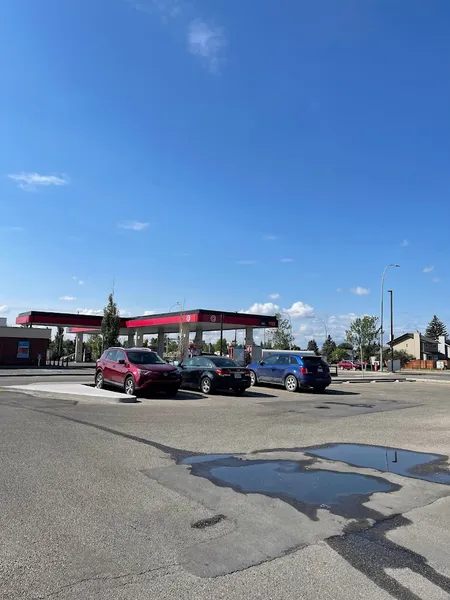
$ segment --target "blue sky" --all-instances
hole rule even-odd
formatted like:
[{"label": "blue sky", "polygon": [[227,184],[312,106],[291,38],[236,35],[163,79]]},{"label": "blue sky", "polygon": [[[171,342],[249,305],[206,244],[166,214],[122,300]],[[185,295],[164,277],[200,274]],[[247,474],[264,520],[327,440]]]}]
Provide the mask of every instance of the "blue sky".
[{"label": "blue sky", "polygon": [[435,312],[450,325],[449,284],[447,273],[450,171],[450,40],[448,34],[450,4],[445,1],[340,0],[231,2],[227,0],[39,0],[5,0],[1,8],[0,37],[2,92],[0,99],[0,310],[12,323],[17,313],[27,309],[100,310],[114,281],[118,305],[125,314],[167,311],[171,305],[186,298],[186,307],[271,312],[278,307],[289,310],[298,340],[323,336],[322,318],[336,337],[340,338],[353,315],[379,313],[381,275],[386,264],[399,263],[402,268],[388,271],[385,289],[394,288],[398,332],[423,327]]}]

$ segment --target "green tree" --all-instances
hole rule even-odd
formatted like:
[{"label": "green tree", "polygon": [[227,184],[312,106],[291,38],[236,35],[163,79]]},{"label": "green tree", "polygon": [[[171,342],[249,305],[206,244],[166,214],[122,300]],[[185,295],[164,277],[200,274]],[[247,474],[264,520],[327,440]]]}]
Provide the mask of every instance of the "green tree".
[{"label": "green tree", "polygon": [[349,355],[349,350],[344,348],[339,347],[342,345],[340,345],[332,352],[331,357],[331,363],[334,364],[338,363],[342,360],[348,359]]},{"label": "green tree", "polygon": [[346,330],[346,339],[348,343],[352,345],[356,354],[359,359],[362,351],[363,360],[369,362],[371,356],[376,356],[380,350],[379,342],[380,328],[378,325],[378,318],[375,316],[364,315],[366,316],[355,318],[352,322],[348,330]]},{"label": "green tree", "polygon": [[178,343],[176,339],[170,338],[166,335],[165,348],[166,349],[167,349],[168,354],[176,354],[178,350]]},{"label": "green tree", "polygon": [[115,304],[113,293],[109,294],[108,303],[104,310],[104,315],[102,321],[101,330],[103,335],[104,349],[119,345],[120,323],[120,318],[116,303]]},{"label": "green tree", "polygon": [[350,354],[352,353],[353,347],[351,343],[345,342],[341,342],[337,347],[337,349],[340,349],[347,350],[349,355]]},{"label": "green tree", "polygon": [[[222,352],[223,354],[227,354],[228,352],[228,343],[226,339],[224,337],[222,340]],[[214,348],[216,352],[220,352],[221,345],[220,342],[221,342],[220,337],[216,342],[214,346]]]},{"label": "green tree", "polygon": [[64,356],[68,356],[74,354],[75,352],[75,341],[71,339],[67,339],[63,341],[63,352]]},{"label": "green tree", "polygon": [[437,340],[439,336],[445,336],[447,339],[448,333],[445,325],[435,314],[432,319],[429,323],[424,334],[428,337]]},{"label": "green tree", "polygon": [[315,339],[311,339],[308,343],[307,348],[308,351],[312,351],[315,352],[316,355],[319,355],[319,348]]},{"label": "green tree", "polygon": [[93,334],[89,335],[85,343],[85,347],[91,349],[92,359],[97,360],[101,355],[103,351],[103,342],[101,334]]},{"label": "green tree", "polygon": [[333,352],[336,350],[336,344],[335,342],[329,334],[322,346],[321,353],[327,362],[330,362],[332,357]]},{"label": "green tree", "polygon": [[273,349],[286,350],[290,349],[294,341],[291,324],[289,320],[285,318],[283,318],[281,314],[279,312],[275,315],[278,320],[278,328],[277,328],[269,333],[268,342],[272,345]]},{"label": "green tree", "polygon": [[[406,350],[394,350],[394,360],[400,360],[401,365],[402,369],[405,365],[411,361],[415,360],[415,357],[407,352]],[[390,359],[390,355],[389,353],[389,357]]]},{"label": "green tree", "polygon": [[61,358],[64,354],[64,328],[58,327],[56,331],[54,340],[50,343],[50,347],[51,353],[52,358]]}]

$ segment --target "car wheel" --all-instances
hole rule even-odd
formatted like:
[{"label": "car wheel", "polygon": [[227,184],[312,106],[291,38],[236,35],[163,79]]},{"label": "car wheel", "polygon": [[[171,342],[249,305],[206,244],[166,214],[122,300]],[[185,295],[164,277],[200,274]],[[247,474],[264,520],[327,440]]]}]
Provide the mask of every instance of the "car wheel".
[{"label": "car wheel", "polygon": [[104,386],[104,378],[103,374],[101,370],[99,370],[96,375],[95,380],[95,387],[99,389],[102,389]]},{"label": "car wheel", "polygon": [[175,396],[178,392],[179,387],[175,387],[171,388],[167,388],[165,391],[165,394],[168,396]]},{"label": "car wheel", "polygon": [[285,385],[286,390],[290,392],[294,392],[297,391],[298,387],[298,382],[297,378],[293,375],[288,375],[285,379],[284,383]]},{"label": "car wheel", "polygon": [[136,387],[135,382],[133,376],[132,377],[131,375],[126,377],[124,384],[124,390],[125,394],[130,395],[135,395],[135,391]]},{"label": "car wheel", "polygon": [[313,389],[315,393],[324,393],[326,390],[326,386],[315,386]]},{"label": "car wheel", "polygon": [[258,380],[255,372],[254,371],[250,371],[250,376],[251,386],[255,386],[258,385]]},{"label": "car wheel", "polygon": [[203,377],[200,384],[200,388],[202,392],[202,393],[207,394],[211,393],[212,389],[212,382],[210,378],[206,376],[204,377]]}]

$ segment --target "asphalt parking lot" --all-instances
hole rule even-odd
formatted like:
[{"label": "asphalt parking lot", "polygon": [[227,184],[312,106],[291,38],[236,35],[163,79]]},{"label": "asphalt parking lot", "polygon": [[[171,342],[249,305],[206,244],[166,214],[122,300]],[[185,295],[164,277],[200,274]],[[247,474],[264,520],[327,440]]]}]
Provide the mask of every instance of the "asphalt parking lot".
[{"label": "asphalt parking lot", "polygon": [[330,599],[358,598],[423,600],[449,598],[450,490],[447,459],[450,449],[449,387],[445,385],[381,382],[372,384],[335,385],[325,394],[295,393],[268,387],[254,388],[244,397],[181,392],[175,400],[156,396],[136,404],[108,405],[29,396],[4,390],[0,392],[0,437],[2,444],[0,503],[3,508],[0,519],[3,542],[0,549],[0,598],[213,598]]}]

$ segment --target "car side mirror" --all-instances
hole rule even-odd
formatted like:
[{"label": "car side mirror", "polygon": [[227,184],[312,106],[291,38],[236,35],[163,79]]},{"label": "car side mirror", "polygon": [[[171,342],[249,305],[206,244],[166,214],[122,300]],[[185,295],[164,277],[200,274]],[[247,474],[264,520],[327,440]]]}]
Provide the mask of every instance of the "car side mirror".
[{"label": "car side mirror", "polygon": [[126,365],[125,364],[126,361],[124,359],[120,359],[116,362],[118,362],[118,364],[122,365]]},{"label": "car side mirror", "polygon": [[259,363],[261,366],[265,364],[263,360],[259,361]]}]

